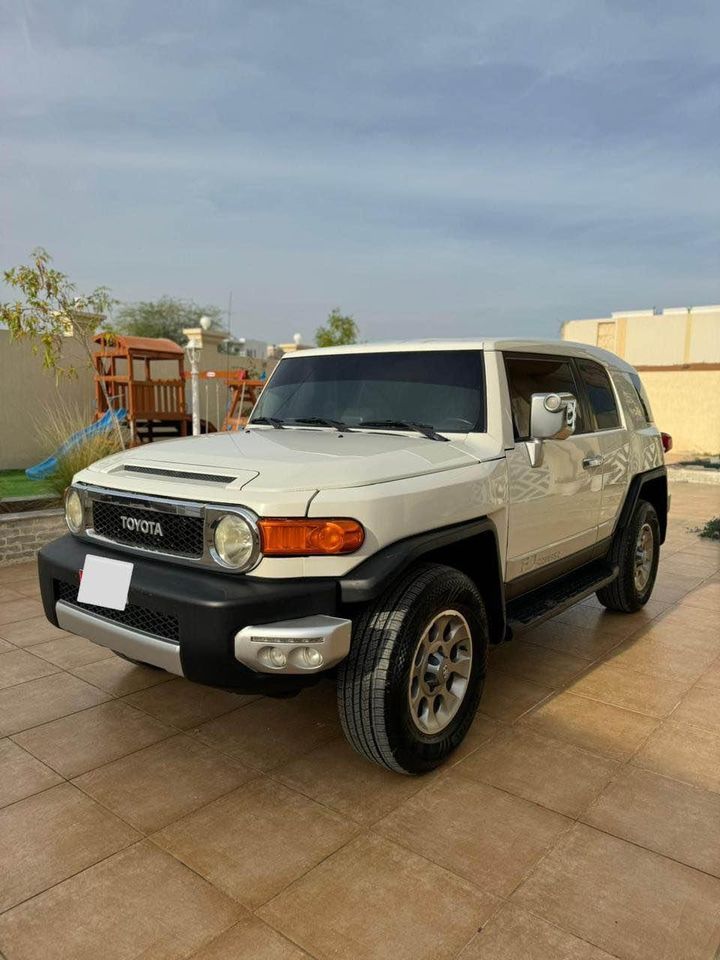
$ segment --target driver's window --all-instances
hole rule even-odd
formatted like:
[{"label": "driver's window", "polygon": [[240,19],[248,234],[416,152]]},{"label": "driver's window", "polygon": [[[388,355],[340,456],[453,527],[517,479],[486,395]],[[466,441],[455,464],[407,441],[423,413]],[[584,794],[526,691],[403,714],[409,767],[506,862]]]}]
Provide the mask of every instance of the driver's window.
[{"label": "driver's window", "polygon": [[[553,357],[517,356],[505,356],[505,362],[510,393],[515,440],[530,440],[530,411],[532,394],[553,392],[557,393],[568,392],[579,400],[579,394],[571,363],[565,358]],[[575,433],[583,433],[585,429],[581,405],[577,403]]]}]

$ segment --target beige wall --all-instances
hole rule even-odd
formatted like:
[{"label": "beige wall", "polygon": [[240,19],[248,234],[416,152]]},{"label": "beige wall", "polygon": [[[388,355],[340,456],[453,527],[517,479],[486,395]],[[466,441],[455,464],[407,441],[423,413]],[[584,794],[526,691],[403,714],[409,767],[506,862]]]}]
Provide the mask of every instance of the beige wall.
[{"label": "beige wall", "polygon": [[658,428],[673,437],[674,452],[720,454],[720,370],[695,371],[691,370],[666,371],[641,371],[640,375],[647,391]]}]

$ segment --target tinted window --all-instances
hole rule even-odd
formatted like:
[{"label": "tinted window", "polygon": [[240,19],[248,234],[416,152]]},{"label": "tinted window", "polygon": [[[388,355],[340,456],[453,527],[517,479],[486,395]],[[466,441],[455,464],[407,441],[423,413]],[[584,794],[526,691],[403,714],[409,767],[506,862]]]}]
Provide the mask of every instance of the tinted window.
[{"label": "tinted window", "polygon": [[612,379],[626,414],[635,429],[641,429],[647,426],[651,421],[648,405],[638,375],[622,372],[613,372]]},{"label": "tinted window", "polygon": [[[550,357],[546,358],[528,357],[507,357],[505,362],[508,378],[516,439],[528,439],[530,435],[530,411],[532,394],[552,392],[556,393],[569,392],[579,401],[579,395],[571,364],[567,359]],[[585,433],[581,406],[578,401],[575,433]]]},{"label": "tinted window", "polygon": [[617,428],[621,425],[615,398],[607,372],[601,365],[592,361],[581,359],[578,364],[582,378],[586,388],[591,408],[595,416],[596,426],[600,430]]},{"label": "tinted window", "polygon": [[380,352],[323,355],[308,357],[297,356],[281,361],[264,390],[253,417],[275,417],[285,420],[316,418],[332,418],[353,426],[365,421],[400,420],[428,424],[441,431],[465,432],[485,429],[483,358],[481,351],[448,351]]}]

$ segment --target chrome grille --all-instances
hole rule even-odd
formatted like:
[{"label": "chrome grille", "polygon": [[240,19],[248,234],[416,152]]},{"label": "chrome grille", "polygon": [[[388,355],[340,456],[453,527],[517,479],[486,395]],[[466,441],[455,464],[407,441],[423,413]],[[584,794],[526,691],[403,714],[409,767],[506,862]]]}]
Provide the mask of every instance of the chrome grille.
[{"label": "chrome grille", "polygon": [[175,616],[134,604],[128,603],[123,611],[78,602],[77,597],[79,586],[64,581],[56,580],[56,598],[76,607],[132,629],[175,643],[179,643],[179,622]]},{"label": "chrome grille", "polygon": [[[204,522],[202,516],[188,516],[169,513],[162,513],[128,504],[109,501],[94,500],[92,504],[93,519],[92,524],[95,534],[117,543],[192,558],[201,558],[204,550]],[[127,524],[128,520],[132,521],[132,527]],[[142,528],[143,520],[148,522]]]}]

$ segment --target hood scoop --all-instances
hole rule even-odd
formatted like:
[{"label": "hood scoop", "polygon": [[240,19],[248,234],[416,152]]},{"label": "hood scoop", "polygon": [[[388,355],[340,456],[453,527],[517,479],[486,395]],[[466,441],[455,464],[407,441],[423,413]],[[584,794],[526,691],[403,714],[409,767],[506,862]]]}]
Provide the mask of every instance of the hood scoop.
[{"label": "hood scoop", "polygon": [[228,485],[238,479],[237,476],[192,472],[161,468],[140,466],[138,465],[128,464],[123,466],[123,472],[140,474],[184,480]]}]

